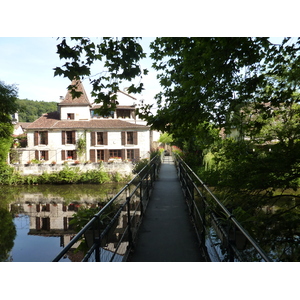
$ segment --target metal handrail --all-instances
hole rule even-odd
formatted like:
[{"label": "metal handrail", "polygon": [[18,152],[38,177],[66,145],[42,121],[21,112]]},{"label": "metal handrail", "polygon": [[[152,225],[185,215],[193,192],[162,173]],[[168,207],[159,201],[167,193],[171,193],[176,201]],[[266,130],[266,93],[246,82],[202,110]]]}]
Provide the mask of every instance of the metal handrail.
[{"label": "metal handrail", "polygon": [[[265,252],[251,236],[247,231],[237,220],[234,216],[222,203],[212,192],[207,186],[195,173],[183,160],[179,155],[174,155],[177,162],[177,166],[182,186],[186,191],[186,196],[194,198],[194,191],[189,188],[187,183],[182,179],[182,174],[179,173],[185,172],[184,176],[188,176],[193,185],[193,187],[196,191],[202,200],[206,208],[206,211],[212,212],[213,210],[209,203],[207,201],[205,196],[201,192],[198,187],[195,181],[197,181],[206,192],[210,195],[213,200],[225,215],[228,221],[232,222],[235,227],[237,228],[256,250],[263,260],[267,262],[271,262],[271,260]],[[192,199],[193,204],[190,207],[191,213],[193,218],[195,218],[195,206],[196,208],[196,212],[198,216],[202,223],[205,223],[205,217],[207,216],[202,217],[194,201],[194,199]],[[237,252],[235,245],[230,245],[232,250],[237,253],[236,257],[240,256]],[[204,234],[208,234],[208,229],[203,230],[207,232],[202,232],[202,238]],[[226,244],[230,244],[229,238]],[[205,226],[203,227],[207,227],[207,224],[201,224]],[[194,179],[191,178],[192,175]]]},{"label": "metal handrail", "polygon": [[[162,156],[158,155],[151,159],[149,163],[129,182],[109,201],[105,205],[105,206],[96,213],[92,218],[72,239],[52,261],[56,262],[60,261],[75,244],[81,240],[83,235],[91,228],[97,227],[97,234],[93,233],[94,235],[94,241],[91,247],[89,248],[82,261],[88,261],[89,257],[94,253],[99,251],[101,241],[109,230],[118,219],[123,209],[126,205],[128,208],[128,222],[130,225],[130,208],[131,200],[136,193],[138,189],[142,187],[144,182],[146,182],[146,192],[147,200],[149,200],[150,193],[149,189],[153,189],[153,181],[155,181],[158,173],[162,158]],[[109,224],[105,228],[101,230],[99,226],[99,222],[100,218],[107,210],[111,205],[117,201],[120,196],[127,193],[131,194],[126,197],[126,201],[120,206],[118,210],[112,218]],[[139,201],[142,208],[141,214],[143,214],[143,210],[147,207],[141,203],[145,200],[143,196],[142,190],[139,195]],[[100,258],[95,253],[96,261],[100,261]],[[133,244],[129,244],[128,251],[129,251]],[[130,192],[130,186],[134,186],[132,191]],[[133,241],[133,235],[131,238]],[[147,182],[150,181],[150,184]]]}]

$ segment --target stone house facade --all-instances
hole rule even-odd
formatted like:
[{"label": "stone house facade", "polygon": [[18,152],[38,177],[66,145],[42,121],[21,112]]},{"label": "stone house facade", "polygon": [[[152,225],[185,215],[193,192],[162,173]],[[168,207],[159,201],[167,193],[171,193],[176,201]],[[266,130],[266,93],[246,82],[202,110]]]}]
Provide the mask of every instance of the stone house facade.
[{"label": "stone house facade", "polygon": [[[119,92],[120,96],[127,105],[121,103],[117,107],[116,111],[107,116],[99,116],[95,111],[98,105],[92,105],[88,99],[87,95],[81,82],[77,81],[77,91],[81,91],[82,95],[78,98],[73,99],[70,92],[68,91],[65,98],[61,98],[57,111],[44,114],[27,127],[27,147],[20,152],[19,157],[20,163],[26,163],[34,159],[48,163],[54,162],[59,163],[66,161],[86,161],[97,162],[101,161],[108,162],[111,160],[137,160],[143,158],[148,158],[151,145],[151,140],[150,128],[141,121],[136,118],[135,111],[137,99],[124,92]],[[78,143],[79,141],[83,142],[84,150],[81,155]]]}]

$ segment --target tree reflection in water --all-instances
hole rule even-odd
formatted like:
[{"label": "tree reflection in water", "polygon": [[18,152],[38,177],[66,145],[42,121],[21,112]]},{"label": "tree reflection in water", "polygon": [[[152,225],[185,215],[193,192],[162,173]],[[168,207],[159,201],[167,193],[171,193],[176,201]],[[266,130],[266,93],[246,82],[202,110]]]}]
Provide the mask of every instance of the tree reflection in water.
[{"label": "tree reflection in water", "polygon": [[[288,262],[300,262],[300,249],[299,245],[300,239],[300,198],[296,191],[286,190],[278,195],[278,191],[270,191],[258,191],[251,194],[246,191],[243,192],[239,191],[238,195],[230,194],[223,194],[219,193],[218,197],[222,202],[232,213],[235,217],[257,242],[273,261]],[[253,256],[253,261],[259,259]]]},{"label": "tree reflection in water", "polygon": [[12,215],[8,210],[1,208],[0,209],[0,218],[1,222],[0,239],[0,261],[2,262],[11,260],[10,259],[10,252],[12,249],[14,245],[14,240],[16,236],[16,229],[14,224]]}]

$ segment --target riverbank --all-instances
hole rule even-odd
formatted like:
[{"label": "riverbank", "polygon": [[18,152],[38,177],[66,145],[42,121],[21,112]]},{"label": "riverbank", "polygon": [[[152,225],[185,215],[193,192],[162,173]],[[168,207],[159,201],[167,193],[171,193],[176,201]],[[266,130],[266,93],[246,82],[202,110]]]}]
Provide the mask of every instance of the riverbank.
[{"label": "riverbank", "polygon": [[118,173],[123,176],[127,176],[132,174],[134,166],[131,162],[124,163],[126,162],[104,163],[106,162],[98,163],[79,163],[67,162],[63,164],[14,164],[10,165],[18,172],[22,175],[41,175],[46,172],[49,173],[54,173],[59,172],[63,170],[65,166],[72,168],[76,168],[81,172],[86,172],[90,170],[98,170],[101,168],[109,174]]},{"label": "riverbank", "polygon": [[12,166],[6,165],[1,165],[0,176],[0,184],[5,185],[21,185],[28,184],[26,185],[37,184],[68,184],[83,183],[102,184],[108,182],[119,182],[123,181],[126,182],[131,179],[132,175],[133,165],[128,163],[104,164],[106,163],[94,164],[73,164],[65,163],[63,164],[58,164],[52,165],[48,164],[40,165],[35,164],[33,165],[16,165]]}]

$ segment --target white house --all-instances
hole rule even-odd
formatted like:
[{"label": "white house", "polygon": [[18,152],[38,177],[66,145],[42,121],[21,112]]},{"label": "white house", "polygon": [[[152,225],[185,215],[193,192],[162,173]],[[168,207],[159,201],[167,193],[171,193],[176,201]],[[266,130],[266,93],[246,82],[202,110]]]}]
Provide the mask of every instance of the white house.
[{"label": "white house", "polygon": [[[68,160],[79,160],[96,162],[100,160],[107,162],[109,159],[118,157],[123,160],[136,160],[142,158],[148,158],[151,145],[150,136],[150,128],[137,119],[135,115],[135,103],[136,99],[124,92],[119,92],[122,102],[127,100],[127,104],[118,105],[116,111],[109,116],[105,117],[97,115],[94,111],[98,105],[92,105],[88,99],[87,95],[81,82],[77,81],[77,91],[82,91],[82,95],[78,98],[73,99],[70,92],[68,91],[65,98],[58,103],[58,110],[43,115],[27,127],[27,148],[22,153],[21,163],[25,163],[30,160],[35,159],[48,161],[50,163],[54,161],[58,163]],[[85,140],[85,153],[79,158],[78,143],[79,139],[81,141]]]}]

